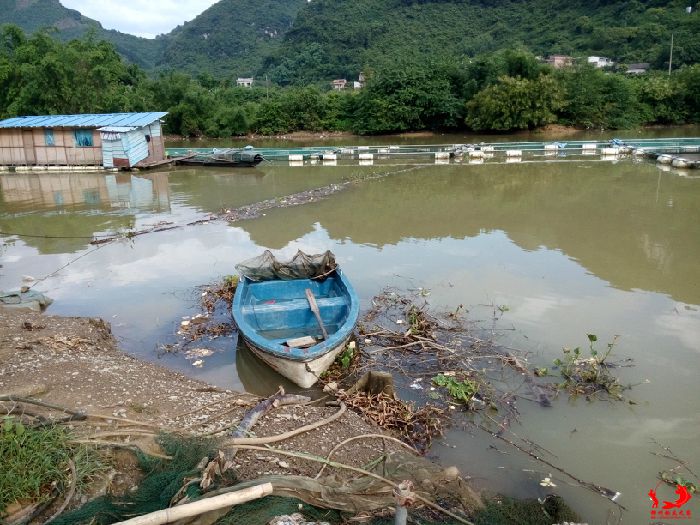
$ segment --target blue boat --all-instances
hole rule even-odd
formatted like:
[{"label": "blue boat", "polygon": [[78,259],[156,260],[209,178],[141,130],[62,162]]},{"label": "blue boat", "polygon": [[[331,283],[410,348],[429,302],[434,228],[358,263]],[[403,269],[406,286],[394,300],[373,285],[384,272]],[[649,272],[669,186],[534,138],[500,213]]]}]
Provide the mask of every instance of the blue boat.
[{"label": "blue boat", "polygon": [[303,388],[309,388],[318,381],[319,377],[333,362],[349,341],[359,316],[359,302],[356,294],[344,273],[335,265],[333,257],[333,268],[315,278],[288,278],[289,274],[266,276],[257,281],[258,276],[241,275],[234,297],[232,312],[240,334],[252,352],[279,373]]}]

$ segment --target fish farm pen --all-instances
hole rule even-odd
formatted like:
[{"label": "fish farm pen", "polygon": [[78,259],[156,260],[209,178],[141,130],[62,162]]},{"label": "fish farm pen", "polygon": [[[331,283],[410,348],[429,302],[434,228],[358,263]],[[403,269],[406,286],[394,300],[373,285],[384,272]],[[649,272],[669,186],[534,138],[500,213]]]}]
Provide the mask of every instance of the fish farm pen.
[{"label": "fish farm pen", "polygon": [[[345,146],[341,147],[315,146],[292,148],[253,148],[249,146],[245,149],[260,155],[268,162],[296,165],[321,162],[325,165],[332,165],[342,160],[367,164],[384,160],[445,163],[455,163],[464,162],[476,164],[486,161],[501,162],[515,162],[574,157],[602,158],[607,161],[625,155],[643,158],[649,158],[681,168],[700,168],[700,137],[690,138],[636,139],[616,139],[601,141],[519,142],[498,142],[471,144],[422,145],[399,146],[395,145],[375,146]],[[214,148],[167,148],[167,154],[171,157],[191,155],[214,155],[225,150]]]}]

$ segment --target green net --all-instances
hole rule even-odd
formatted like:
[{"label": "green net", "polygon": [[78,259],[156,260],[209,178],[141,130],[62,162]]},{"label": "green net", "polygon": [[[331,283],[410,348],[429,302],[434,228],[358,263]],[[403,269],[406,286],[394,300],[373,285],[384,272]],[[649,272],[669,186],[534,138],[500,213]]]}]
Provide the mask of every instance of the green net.
[{"label": "green net", "polygon": [[[53,525],[77,525],[82,524],[107,525],[133,517],[169,507],[171,500],[181,488],[186,477],[198,477],[197,466],[204,456],[211,458],[218,449],[216,441],[199,439],[185,439],[164,435],[159,438],[159,443],[167,455],[171,456],[172,460],[165,460],[138,453],[139,467],[145,475],[135,491],[120,498],[105,496],[96,499],[69,513],[65,513],[53,521]],[[235,482],[235,476],[232,471],[230,476],[222,481],[230,483]],[[188,495],[196,498],[198,487],[194,485]]]},{"label": "green net", "polygon": [[[208,439],[185,439],[162,434],[158,440],[164,452],[173,459],[165,460],[138,453],[139,467],[144,475],[136,490],[120,498],[105,496],[96,499],[69,513],[65,513],[54,521],[54,525],[108,525],[169,507],[172,499],[181,489],[186,480],[199,478],[200,472],[197,467],[204,457],[213,458],[219,449],[218,442]],[[332,525],[348,523],[353,514],[314,506],[293,497],[270,496],[233,507],[227,514],[216,521],[216,525],[265,525],[278,516],[301,514],[308,522],[326,522]],[[520,501],[502,498],[487,503],[485,508],[480,510],[472,509],[474,523],[478,525],[541,525],[578,520],[576,516],[559,497],[548,497],[542,504],[535,500]],[[400,479],[410,479],[408,469],[419,479],[429,479],[433,475],[412,462],[424,459],[402,456],[402,461],[391,462],[389,457],[385,467]],[[457,521],[424,507],[409,509],[409,523],[425,525],[452,524]],[[391,496],[381,507],[375,507],[374,516],[363,522],[371,525],[389,525],[394,523],[393,509]],[[448,509],[463,508],[458,492],[450,488],[446,493],[434,494],[437,503]],[[217,486],[231,486],[236,483],[235,474],[231,470],[221,478],[217,478]],[[188,496],[194,500],[200,495],[198,485],[194,484],[189,489]]]},{"label": "green net", "polygon": [[216,525],[237,525],[242,524],[261,525],[269,523],[274,517],[298,513],[304,516],[307,521],[314,522],[327,522],[333,525],[343,523],[349,515],[336,510],[323,509],[308,505],[297,499],[273,496],[264,498],[233,507],[227,515],[216,522]]}]

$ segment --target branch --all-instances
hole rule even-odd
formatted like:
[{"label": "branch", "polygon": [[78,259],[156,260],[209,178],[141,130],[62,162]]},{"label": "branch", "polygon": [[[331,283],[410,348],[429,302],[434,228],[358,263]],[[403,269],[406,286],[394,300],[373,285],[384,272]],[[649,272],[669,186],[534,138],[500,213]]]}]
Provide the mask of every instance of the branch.
[{"label": "branch", "polygon": [[74,496],[78,479],[77,478],[77,474],[75,464],[73,460],[69,458],[68,462],[71,473],[71,484],[67,496],[59,508],[43,525],[48,525],[60,515],[65,509],[73,497]]},{"label": "branch", "polygon": [[[248,445],[240,445],[240,449],[270,452],[287,456],[304,459],[325,464],[332,467],[353,471],[363,475],[371,477],[389,485],[397,490],[399,485],[392,481],[379,475],[364,469],[328,460],[320,457],[302,453],[283,450],[270,447],[263,447]],[[466,525],[474,525],[473,523],[455,514],[425,498],[415,493],[416,499],[431,508],[447,515],[451,517],[457,521]]]},{"label": "branch", "polygon": [[230,445],[234,446],[243,445],[260,445],[278,442],[294,437],[298,435],[315,429],[330,423],[341,417],[347,409],[345,403],[341,402],[340,409],[332,415],[324,419],[311,424],[300,427],[294,430],[272,436],[253,438],[233,438],[226,441],[224,445]]},{"label": "branch", "polygon": [[270,495],[273,490],[271,482],[210,498],[203,499],[190,503],[158,511],[124,521],[119,522],[114,525],[160,525],[195,516],[208,512],[244,503]]},{"label": "branch", "polygon": [[[350,442],[359,439],[375,438],[385,440],[389,440],[399,444],[417,455],[420,455],[414,448],[400,440],[393,437],[380,434],[364,434],[349,438],[336,445],[329,453],[326,457],[327,462],[331,457],[339,448]],[[323,464],[321,468],[314,479],[319,479],[327,464]]]}]

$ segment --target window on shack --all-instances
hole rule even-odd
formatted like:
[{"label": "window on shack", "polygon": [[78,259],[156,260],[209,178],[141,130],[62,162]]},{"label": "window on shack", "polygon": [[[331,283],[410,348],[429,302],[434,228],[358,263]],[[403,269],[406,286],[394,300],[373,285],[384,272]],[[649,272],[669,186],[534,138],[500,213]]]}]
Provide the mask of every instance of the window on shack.
[{"label": "window on shack", "polygon": [[75,143],[77,147],[93,147],[93,137],[92,130],[75,130],[74,133]]},{"label": "window on shack", "polygon": [[55,146],[55,141],[53,129],[45,129],[44,131],[45,141],[45,145],[48,146]]}]

